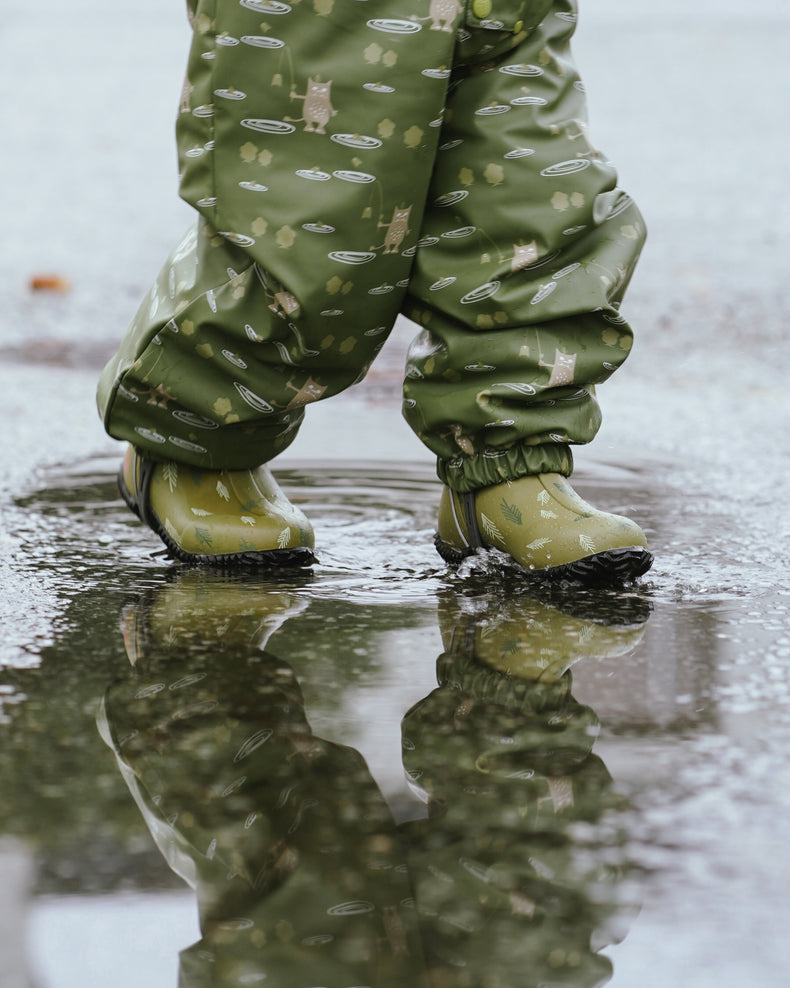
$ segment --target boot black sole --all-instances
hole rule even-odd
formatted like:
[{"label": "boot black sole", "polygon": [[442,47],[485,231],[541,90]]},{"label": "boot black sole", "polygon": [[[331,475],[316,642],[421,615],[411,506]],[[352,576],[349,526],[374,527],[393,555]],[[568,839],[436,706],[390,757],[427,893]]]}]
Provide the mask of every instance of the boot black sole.
[{"label": "boot black sole", "polygon": [[[653,562],[653,555],[643,547],[634,546],[613,549],[585,557],[563,565],[539,570],[528,570],[514,560],[512,564],[532,580],[544,582],[561,582],[600,587],[621,585],[635,580],[649,570]],[[438,553],[449,565],[456,566],[479,550],[472,549],[460,550],[443,541],[437,533],[433,541]],[[483,546],[481,551],[487,551],[487,547]]]}]

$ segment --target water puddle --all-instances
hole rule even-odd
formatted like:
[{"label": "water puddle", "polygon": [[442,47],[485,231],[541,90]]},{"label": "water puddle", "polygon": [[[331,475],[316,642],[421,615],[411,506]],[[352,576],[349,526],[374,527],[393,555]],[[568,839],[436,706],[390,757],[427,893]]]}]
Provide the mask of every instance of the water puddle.
[{"label": "water puddle", "polygon": [[113,985],[429,986],[433,988],[526,988],[534,986],[785,984],[790,901],[783,830],[790,800],[789,588],[779,563],[750,552],[727,500],[684,501],[671,486],[655,488],[656,467],[626,470],[599,464],[580,477],[578,487],[593,503],[634,516],[647,530],[658,560],[648,579],[624,592],[543,590],[484,559],[448,571],[431,544],[439,485],[423,465],[312,462],[277,474],[285,490],[314,520],[320,563],[311,574],[229,577],[172,564],[116,497],[113,462],[101,457],[47,476],[7,508],[0,557],[5,585],[0,673],[0,864],[0,917],[17,917],[18,933],[0,932],[8,969],[49,988],[113,981]]}]

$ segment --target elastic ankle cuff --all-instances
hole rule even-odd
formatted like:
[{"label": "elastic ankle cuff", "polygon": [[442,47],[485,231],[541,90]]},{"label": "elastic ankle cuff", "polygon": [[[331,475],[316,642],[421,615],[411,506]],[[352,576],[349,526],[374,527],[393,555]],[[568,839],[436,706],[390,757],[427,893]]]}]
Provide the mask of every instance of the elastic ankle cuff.
[{"label": "elastic ankle cuff", "polygon": [[462,494],[508,481],[513,481],[525,476],[533,476],[546,473],[556,473],[566,477],[571,475],[573,468],[573,459],[570,447],[563,444],[545,444],[536,446],[518,446],[506,450],[490,449],[480,454],[437,462],[437,473],[441,481],[452,489]]}]

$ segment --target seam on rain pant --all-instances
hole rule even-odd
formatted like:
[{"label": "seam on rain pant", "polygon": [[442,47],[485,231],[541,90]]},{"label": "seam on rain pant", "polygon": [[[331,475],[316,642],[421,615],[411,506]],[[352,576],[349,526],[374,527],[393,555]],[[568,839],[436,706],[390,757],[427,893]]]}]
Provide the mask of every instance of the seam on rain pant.
[{"label": "seam on rain pant", "polygon": [[415,0],[320,0],[296,6],[277,0],[190,0],[194,37],[178,120],[181,194],[201,215],[166,263],[99,384],[99,404],[108,432],[157,456],[211,468],[245,469],[271,459],[293,440],[307,404],[336,394],[363,377],[402,311],[421,327],[407,361],[403,414],[423,442],[437,454],[439,477],[460,492],[541,471],[571,473],[570,445],[591,441],[601,421],[593,390],[625,360],[633,337],[618,308],[644,239],[643,221],[630,198],[617,187],[615,170],[586,137],[584,94],[569,53],[577,6],[570,0]]}]

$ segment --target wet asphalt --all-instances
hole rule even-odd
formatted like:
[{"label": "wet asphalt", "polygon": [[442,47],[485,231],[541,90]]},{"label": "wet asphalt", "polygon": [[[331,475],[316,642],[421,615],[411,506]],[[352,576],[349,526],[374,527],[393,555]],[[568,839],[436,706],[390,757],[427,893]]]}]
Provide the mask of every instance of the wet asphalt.
[{"label": "wet asphalt", "polygon": [[[591,135],[619,166],[621,179],[647,215],[650,239],[624,309],[638,336],[630,361],[599,393],[606,421],[594,445],[577,453],[577,487],[591,502],[633,515],[646,530],[657,561],[645,580],[627,592],[542,595],[482,561],[450,573],[430,546],[438,490],[431,461],[398,416],[400,375],[411,328],[402,323],[364,384],[316,409],[280,466],[283,484],[316,524],[320,563],[312,576],[226,582],[174,568],[116,498],[113,476],[120,451],[102,432],[92,405],[96,374],[189,214],[176,197],[171,129],[188,37],[182,11],[149,1],[110,9],[94,0],[63,6],[49,1],[3,15],[0,48],[10,98],[0,112],[8,143],[0,162],[6,234],[0,257],[6,299],[0,318],[0,772],[0,988],[177,984],[180,951],[201,940],[199,950],[232,965],[222,984],[255,983],[262,972],[235,934],[221,942],[199,926],[196,898],[156,848],[179,846],[203,901],[222,901],[221,882],[206,865],[214,833],[222,862],[261,869],[274,841],[296,824],[240,797],[223,825],[201,817],[224,777],[224,755],[263,735],[242,694],[252,683],[291,698],[277,728],[321,752],[329,772],[288,776],[289,759],[261,742],[256,771],[303,801],[325,809],[320,841],[299,846],[306,889],[332,884],[310,848],[337,846],[347,902],[378,903],[370,869],[410,876],[411,892],[436,907],[403,926],[412,967],[386,976],[362,968],[305,970],[304,950],[294,950],[278,985],[418,983],[426,966],[441,986],[569,984],[652,988],[787,984],[790,893],[788,838],[790,723],[789,426],[786,271],[790,252],[790,201],[786,193],[789,13],[780,2],[668,4],[606,0],[583,6],[575,53],[590,95]],[[219,923],[245,918],[288,945],[310,940],[306,905],[235,897]],[[156,703],[192,683],[212,683],[217,705],[209,734],[183,714],[185,745],[169,749],[154,730],[175,712]],[[508,651],[573,668],[570,698],[499,675],[497,656]],[[372,837],[334,801],[341,789],[380,821]],[[153,804],[134,803],[122,773],[147,780]],[[397,842],[404,857],[373,860],[358,852],[367,839],[379,849]],[[153,740],[115,759],[109,747],[133,735]],[[266,819],[268,838],[246,843],[254,819]],[[32,291],[30,278],[55,275],[54,291]],[[343,431],[349,416],[363,424],[365,443]],[[452,909],[434,880],[439,872],[454,891]],[[375,945],[382,933],[360,925],[357,935]]]}]

